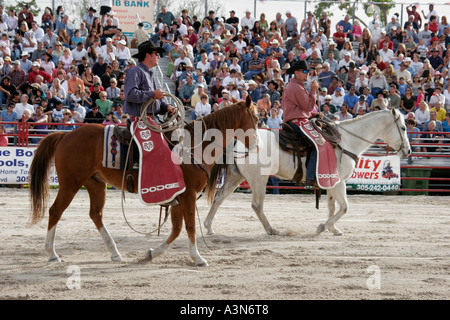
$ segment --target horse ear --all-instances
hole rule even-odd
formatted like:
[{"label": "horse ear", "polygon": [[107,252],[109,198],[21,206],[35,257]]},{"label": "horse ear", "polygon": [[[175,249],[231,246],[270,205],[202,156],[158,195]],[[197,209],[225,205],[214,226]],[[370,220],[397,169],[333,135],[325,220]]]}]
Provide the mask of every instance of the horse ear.
[{"label": "horse ear", "polygon": [[236,100],[233,96],[231,100],[233,104],[238,102],[238,100]]},{"label": "horse ear", "polygon": [[245,103],[246,101],[246,106],[249,108],[252,104],[252,100],[250,96],[251,95],[247,95],[246,99]]},{"label": "horse ear", "polygon": [[392,108],[392,113],[395,117],[397,113],[396,114],[396,109],[394,108]]}]

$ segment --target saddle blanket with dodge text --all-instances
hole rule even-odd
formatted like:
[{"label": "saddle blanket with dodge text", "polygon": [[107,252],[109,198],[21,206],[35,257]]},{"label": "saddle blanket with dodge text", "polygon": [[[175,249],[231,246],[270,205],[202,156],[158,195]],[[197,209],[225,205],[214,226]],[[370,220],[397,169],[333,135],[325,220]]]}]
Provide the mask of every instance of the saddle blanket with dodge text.
[{"label": "saddle blanket with dodge text", "polygon": [[297,119],[294,123],[298,125],[301,130],[314,145],[317,151],[316,172],[316,179],[319,187],[323,189],[330,189],[335,187],[335,186],[340,180],[337,169],[337,161],[334,149],[330,143],[324,139],[320,133],[313,127],[309,120],[305,119]]},{"label": "saddle blanket with dodge text", "polygon": [[[139,163],[138,186],[139,194],[142,202],[146,204],[159,205],[172,201],[177,196],[185,191],[185,184],[181,168],[179,159],[170,149],[168,143],[165,139],[163,133],[156,132],[151,130],[140,120],[136,120],[131,125],[130,129],[139,150]],[[152,118],[148,116],[148,121],[152,124],[157,125],[156,121]]]}]

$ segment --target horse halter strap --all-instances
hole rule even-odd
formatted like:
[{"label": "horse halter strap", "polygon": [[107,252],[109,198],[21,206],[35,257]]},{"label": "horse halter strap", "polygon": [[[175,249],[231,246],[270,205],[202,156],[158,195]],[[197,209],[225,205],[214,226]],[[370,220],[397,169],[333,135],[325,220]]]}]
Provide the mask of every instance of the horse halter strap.
[{"label": "horse halter strap", "polygon": [[399,116],[395,119],[394,120],[395,125],[396,123],[397,130],[400,136],[401,140],[402,141],[400,146],[398,150],[393,149],[397,152],[397,153],[405,147],[405,142],[403,138],[403,136],[399,127],[398,122],[400,119],[401,115],[397,115]]}]

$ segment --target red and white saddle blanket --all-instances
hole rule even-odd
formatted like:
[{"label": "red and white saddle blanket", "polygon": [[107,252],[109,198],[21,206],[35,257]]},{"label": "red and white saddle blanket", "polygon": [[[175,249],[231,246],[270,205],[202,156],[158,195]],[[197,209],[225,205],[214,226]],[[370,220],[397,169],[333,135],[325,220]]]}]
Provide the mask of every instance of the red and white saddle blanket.
[{"label": "red and white saddle blanket", "polygon": [[322,136],[311,124],[309,120],[306,119],[291,121],[298,125],[300,129],[309,139],[314,145],[317,151],[316,172],[316,178],[318,185],[321,189],[332,189],[340,180],[337,169],[337,161],[334,149],[329,142],[325,140]]},{"label": "red and white saddle blanket", "polygon": [[[154,205],[160,205],[172,201],[177,196],[185,191],[185,184],[180,164],[179,158],[170,150],[169,146],[162,133],[156,132],[151,130],[145,125],[143,121],[136,119],[131,125],[130,130],[139,150],[139,159],[138,192],[143,203]],[[148,116],[149,123],[157,125],[156,121]]]}]

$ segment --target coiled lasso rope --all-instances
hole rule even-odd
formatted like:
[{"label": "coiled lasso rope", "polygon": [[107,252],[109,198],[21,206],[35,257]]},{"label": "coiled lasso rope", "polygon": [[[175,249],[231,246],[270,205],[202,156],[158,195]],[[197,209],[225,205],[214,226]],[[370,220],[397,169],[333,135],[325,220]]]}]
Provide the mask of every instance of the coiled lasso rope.
[{"label": "coiled lasso rope", "polygon": [[[164,91],[163,92],[164,97],[170,97],[174,102],[177,111],[162,123],[158,125],[154,125],[149,122],[147,118],[147,111],[148,107],[154,103],[156,99],[150,98],[142,105],[141,110],[140,120],[150,129],[156,132],[166,133],[183,127],[185,118],[185,109],[183,104],[179,98],[172,94]],[[152,110],[153,115],[155,110]]]}]

